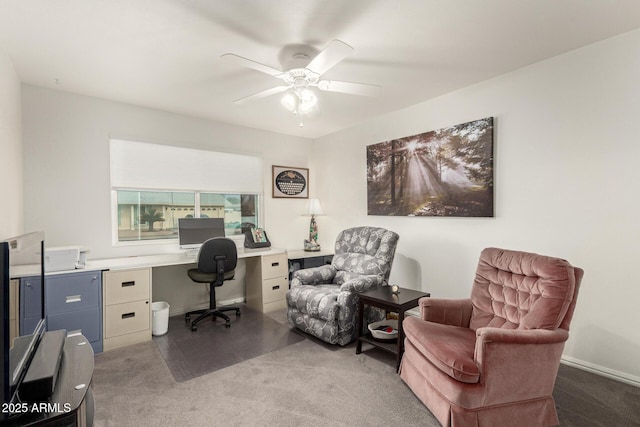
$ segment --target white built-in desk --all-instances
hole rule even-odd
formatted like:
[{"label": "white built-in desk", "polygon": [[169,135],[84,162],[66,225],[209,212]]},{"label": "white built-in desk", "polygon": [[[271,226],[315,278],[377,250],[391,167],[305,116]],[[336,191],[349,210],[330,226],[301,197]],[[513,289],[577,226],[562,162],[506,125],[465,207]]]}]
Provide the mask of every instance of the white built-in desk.
[{"label": "white built-in desk", "polygon": [[288,259],[291,260],[303,259],[316,258],[320,258],[333,257],[334,253],[333,249],[329,250],[323,250],[317,251],[293,250],[287,251]]},{"label": "white built-in desk", "polygon": [[[197,260],[197,250],[171,253],[87,260],[85,268],[74,270],[46,273],[48,290],[63,302],[60,315],[67,323],[56,324],[56,329],[65,329],[74,333],[81,333],[90,324],[92,328],[99,328],[102,333],[97,335],[102,344],[93,348],[108,350],[150,340],[152,336],[152,268],[160,267],[195,264]],[[249,307],[266,312],[286,307],[285,295],[288,289],[288,263],[286,250],[275,248],[262,248],[256,249],[238,248],[238,258],[246,261],[246,303]],[[24,278],[37,275],[37,269],[26,267],[22,270],[13,271],[12,278]],[[99,303],[94,315],[85,308],[87,301],[97,299]],[[80,319],[79,314],[85,315],[87,319]],[[77,280],[86,276],[88,280]]]},{"label": "white built-in desk", "polygon": [[[87,260],[85,270],[117,270],[137,268],[156,267],[190,264],[196,263],[197,259],[197,251],[193,252],[185,251],[181,252],[147,255]],[[275,248],[262,248],[256,249],[238,248],[238,259],[283,254],[286,256],[286,250]],[[187,254],[193,254],[196,256],[190,256]]]},{"label": "white built-in desk", "polygon": [[[103,271],[103,347],[105,351],[151,339],[152,313],[151,307],[152,295],[152,268],[159,267],[193,264],[197,262],[197,251],[182,252],[106,259],[87,260],[86,269]],[[248,306],[264,312],[286,307],[285,295],[288,288],[288,267],[285,249],[270,248],[250,249],[238,247],[238,258],[246,261],[246,302]]]}]

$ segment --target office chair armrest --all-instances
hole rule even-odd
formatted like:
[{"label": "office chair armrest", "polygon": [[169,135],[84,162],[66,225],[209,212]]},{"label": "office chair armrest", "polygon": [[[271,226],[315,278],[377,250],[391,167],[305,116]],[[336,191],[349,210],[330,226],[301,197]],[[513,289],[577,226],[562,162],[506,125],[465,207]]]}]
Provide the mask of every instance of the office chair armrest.
[{"label": "office chair armrest", "polygon": [[331,283],[336,274],[336,269],[330,265],[322,265],[322,266],[311,268],[298,270],[294,272],[291,282],[291,287],[303,285],[314,285]]},{"label": "office chair armrest", "polygon": [[382,277],[377,275],[364,275],[345,281],[340,287],[340,291],[344,291],[363,292],[370,290],[382,285],[383,281]]}]

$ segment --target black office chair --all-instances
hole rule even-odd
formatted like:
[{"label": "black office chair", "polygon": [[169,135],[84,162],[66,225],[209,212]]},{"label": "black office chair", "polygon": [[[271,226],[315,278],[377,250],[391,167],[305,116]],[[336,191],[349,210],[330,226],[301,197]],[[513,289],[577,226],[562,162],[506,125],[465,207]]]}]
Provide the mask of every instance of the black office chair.
[{"label": "black office chair", "polygon": [[216,303],[215,288],[221,286],[225,280],[229,280],[233,279],[237,262],[237,251],[236,244],[231,239],[220,237],[216,237],[208,240],[203,243],[198,253],[197,268],[189,269],[187,272],[188,276],[195,282],[200,283],[209,283],[210,287],[210,300],[209,309],[192,311],[185,314],[185,320],[188,324],[192,314],[200,314],[191,324],[191,330],[196,332],[198,322],[211,315],[213,321],[218,316],[226,321],[225,326],[230,328],[230,319],[222,312],[229,311],[236,311],[236,316],[240,316],[240,309],[236,306],[229,306],[217,308]]}]

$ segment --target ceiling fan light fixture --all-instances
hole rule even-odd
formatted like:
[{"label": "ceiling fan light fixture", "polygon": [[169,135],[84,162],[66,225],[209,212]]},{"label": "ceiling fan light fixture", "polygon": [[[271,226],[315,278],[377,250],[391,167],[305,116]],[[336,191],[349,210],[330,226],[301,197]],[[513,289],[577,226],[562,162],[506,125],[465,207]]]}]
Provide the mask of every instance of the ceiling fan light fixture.
[{"label": "ceiling fan light fixture", "polygon": [[298,102],[297,97],[293,92],[288,91],[281,99],[281,104],[288,110],[294,113],[294,115],[297,111]]},{"label": "ceiling fan light fixture", "polygon": [[317,106],[318,102],[317,98],[315,94],[312,90],[306,88],[301,90],[299,94],[299,114],[307,114],[313,111],[316,106]]},{"label": "ceiling fan light fixture", "polygon": [[294,89],[286,93],[281,99],[281,103],[286,109],[295,114],[302,115],[311,113],[317,106],[318,102],[316,94],[311,90],[307,88],[302,89]]},{"label": "ceiling fan light fixture", "polygon": [[[283,68],[279,70],[270,66],[230,53],[224,54],[221,58],[272,76],[283,81],[283,85],[277,86],[234,101],[234,103],[241,104],[250,100],[260,99],[279,93],[284,93],[280,103],[297,117],[302,127],[301,115],[311,115],[318,106],[317,90],[311,88],[326,92],[334,92],[366,96],[377,96],[380,91],[381,87],[376,85],[352,82],[332,80],[320,80],[321,76],[353,52],[353,47],[335,38],[322,50],[311,58],[309,54],[304,51],[293,52],[293,56],[286,61],[281,59]],[[311,48],[307,48],[308,52],[315,51]]]}]

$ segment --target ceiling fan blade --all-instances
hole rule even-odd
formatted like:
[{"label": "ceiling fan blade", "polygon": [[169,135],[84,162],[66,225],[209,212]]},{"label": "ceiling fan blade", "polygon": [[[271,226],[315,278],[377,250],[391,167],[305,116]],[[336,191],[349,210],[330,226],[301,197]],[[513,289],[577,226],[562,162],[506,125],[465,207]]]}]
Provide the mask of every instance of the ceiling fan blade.
[{"label": "ceiling fan blade", "polygon": [[308,64],[306,68],[320,75],[324,74],[328,70],[341,61],[354,50],[351,46],[339,40],[335,39],[330,42],[328,46],[323,50]]},{"label": "ceiling fan blade", "polygon": [[228,53],[221,55],[221,59],[246,67],[268,74],[276,77],[282,74],[282,71],[261,63],[230,53]]},{"label": "ceiling fan blade", "polygon": [[259,99],[273,95],[282,92],[286,91],[290,86],[278,86],[272,88],[255,93],[246,97],[241,98],[234,101],[232,101],[236,104],[243,104],[247,102]]},{"label": "ceiling fan blade", "polygon": [[382,86],[368,84],[339,81],[335,81],[321,80],[317,85],[320,90],[332,92],[337,92],[374,97],[379,95],[382,89]]}]

